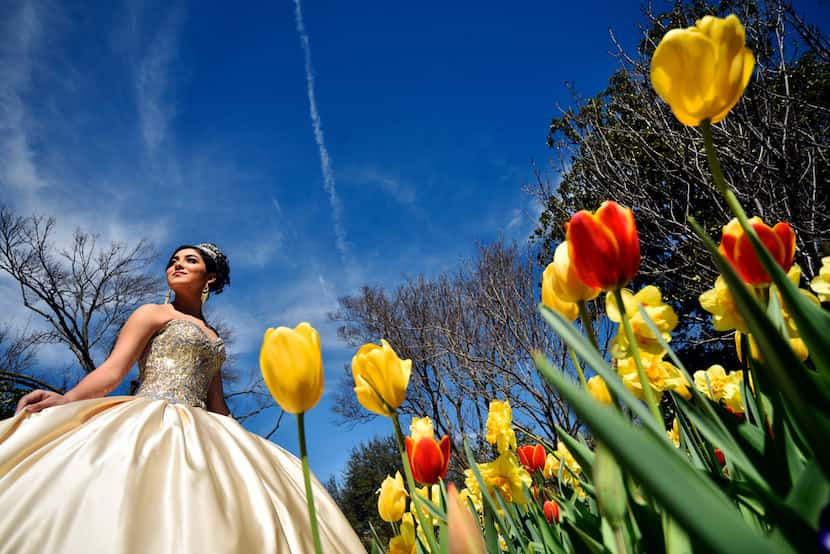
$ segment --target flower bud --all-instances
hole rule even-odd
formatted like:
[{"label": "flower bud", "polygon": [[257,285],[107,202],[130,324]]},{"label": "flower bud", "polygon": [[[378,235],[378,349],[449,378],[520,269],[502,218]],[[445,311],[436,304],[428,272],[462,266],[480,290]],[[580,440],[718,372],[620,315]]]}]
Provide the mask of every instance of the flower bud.
[{"label": "flower bud", "polygon": [[532,473],[543,469],[546,462],[546,454],[544,448],[540,443],[535,445],[528,445],[517,448],[517,454],[520,462],[528,472]]},{"label": "flower bud", "polygon": [[546,520],[550,523],[559,523],[560,519],[559,506],[555,501],[549,500],[544,502],[543,509]]},{"label": "flower bud", "polygon": [[598,443],[593,464],[593,480],[595,488],[596,497],[600,512],[612,528],[619,528],[623,523],[627,509],[627,497],[621,471],[610,450],[604,444]]}]

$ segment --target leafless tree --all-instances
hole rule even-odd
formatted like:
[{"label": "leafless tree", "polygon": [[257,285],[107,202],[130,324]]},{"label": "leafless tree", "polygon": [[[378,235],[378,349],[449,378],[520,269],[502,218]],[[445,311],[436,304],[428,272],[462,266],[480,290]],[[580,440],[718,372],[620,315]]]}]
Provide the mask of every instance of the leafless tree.
[{"label": "leafless tree", "polygon": [[61,393],[61,389],[28,374],[34,362],[35,351],[42,338],[41,333],[24,330],[15,334],[9,326],[2,326],[0,330],[0,419],[11,416],[14,412],[17,401],[21,396],[33,388],[40,388]]},{"label": "leafless tree", "polygon": [[[445,273],[430,279],[422,277],[412,278],[389,294],[381,288],[365,287],[356,295],[340,299],[340,309],[329,317],[342,323],[338,333],[353,346],[386,339],[401,357],[412,359],[413,373],[401,413],[431,417],[440,433],[450,435],[457,450],[463,438],[482,441],[485,433],[489,400],[510,399],[516,421],[541,436],[554,437],[556,424],[573,433],[579,424],[566,404],[537,372],[530,357],[533,351],[542,350],[566,367],[568,358],[564,346],[538,314],[540,275],[531,255],[515,245],[496,243],[479,247],[478,255],[453,273]],[[346,423],[373,417],[357,403],[350,387],[339,391],[335,410]],[[349,368],[346,382],[352,382]]]},{"label": "leafless tree", "polygon": [[95,369],[94,353],[97,348],[106,351],[111,344],[115,333],[137,306],[150,300],[160,298],[162,289],[160,279],[147,271],[154,258],[148,242],[141,240],[130,246],[115,242],[106,247],[99,247],[96,237],[80,230],[75,231],[70,245],[62,248],[54,244],[54,219],[35,216],[25,217],[16,216],[11,210],[4,208],[0,211],[0,268],[18,283],[23,305],[49,324],[50,329],[41,339],[65,344],[76,357],[82,369],[88,373]]}]

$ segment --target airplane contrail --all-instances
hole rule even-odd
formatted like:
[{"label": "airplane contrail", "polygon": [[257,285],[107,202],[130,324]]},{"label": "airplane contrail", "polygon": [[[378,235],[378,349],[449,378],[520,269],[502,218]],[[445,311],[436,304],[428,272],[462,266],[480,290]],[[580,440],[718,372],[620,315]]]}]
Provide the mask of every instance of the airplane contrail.
[{"label": "airplane contrail", "polygon": [[336,246],[345,264],[349,256],[349,252],[345,229],[343,224],[342,207],[336,189],[336,185],[330,157],[326,145],[315,97],[314,80],[309,38],[304,25],[300,0],[294,0],[296,27],[304,53],[307,90],[309,102],[310,114],[315,140],[318,147],[324,181],[324,187],[329,197],[336,237]]}]

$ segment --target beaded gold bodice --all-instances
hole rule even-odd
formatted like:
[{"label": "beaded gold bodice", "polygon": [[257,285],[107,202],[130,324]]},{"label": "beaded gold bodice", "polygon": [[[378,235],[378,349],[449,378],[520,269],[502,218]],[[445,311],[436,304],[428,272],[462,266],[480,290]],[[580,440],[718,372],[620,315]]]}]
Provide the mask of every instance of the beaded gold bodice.
[{"label": "beaded gold bodice", "polygon": [[162,326],[150,340],[139,358],[139,386],[136,395],[184,403],[205,409],[209,383],[219,370],[225,358],[224,345],[222,339],[212,339],[194,322],[183,319],[173,319]]}]

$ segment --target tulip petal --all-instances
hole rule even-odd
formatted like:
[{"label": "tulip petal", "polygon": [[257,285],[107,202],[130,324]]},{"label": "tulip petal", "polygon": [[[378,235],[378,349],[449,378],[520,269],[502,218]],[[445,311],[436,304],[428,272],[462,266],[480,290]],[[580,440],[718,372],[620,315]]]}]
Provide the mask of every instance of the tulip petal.
[{"label": "tulip petal", "polygon": [[775,234],[780,240],[783,247],[783,255],[779,262],[779,263],[784,270],[788,272],[793,263],[795,248],[795,235],[790,225],[785,222],[779,222],[772,229]]},{"label": "tulip petal", "polygon": [[610,288],[617,285],[617,268],[609,267],[608,261],[617,259],[620,250],[614,235],[589,212],[583,210],[576,213],[570,221],[566,232],[570,250],[570,256],[581,279],[591,287],[605,289]]},{"label": "tulip petal", "polygon": [[432,485],[436,483],[444,467],[444,457],[437,441],[433,439],[422,439],[411,446],[407,442],[407,452],[410,453],[410,463],[414,479],[420,483]]},{"label": "tulip petal", "polygon": [[709,88],[714,78],[714,61],[716,57],[716,48],[708,36],[693,29],[674,29],[667,33],[657,47],[652,58],[650,75],[653,87],[660,97],[668,104],[679,121],[685,125],[696,126],[707,117],[706,112]]},{"label": "tulip petal", "polygon": [[624,208],[615,202],[607,201],[601,205],[596,214],[597,219],[608,228],[617,241],[618,247],[618,280],[617,285],[622,285],[630,281],[638,271],[640,262],[640,251],[639,240],[632,210],[628,208]]},{"label": "tulip petal", "polygon": [[[746,235],[741,235],[736,242],[735,255],[735,266],[744,281],[750,284],[756,284],[769,283],[771,279],[763,267],[750,242]],[[766,225],[760,222],[752,224],[754,229],[760,240],[776,261],[780,261],[784,256],[784,247],[777,235]]]},{"label": "tulip petal", "polygon": [[443,458],[443,466],[439,477],[443,479],[448,471],[448,467],[450,458],[450,442],[449,437],[445,435],[441,440],[439,444],[439,448],[442,454]]}]

